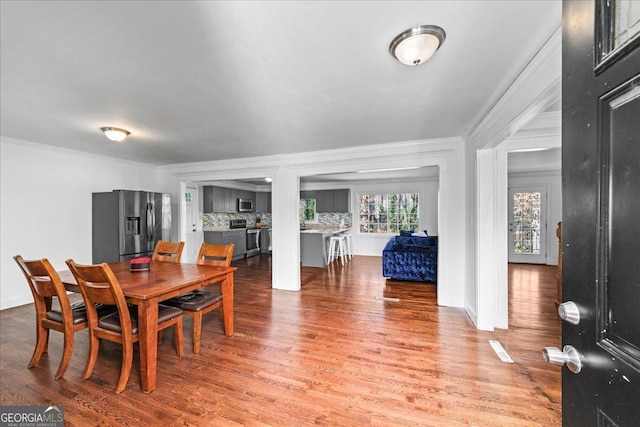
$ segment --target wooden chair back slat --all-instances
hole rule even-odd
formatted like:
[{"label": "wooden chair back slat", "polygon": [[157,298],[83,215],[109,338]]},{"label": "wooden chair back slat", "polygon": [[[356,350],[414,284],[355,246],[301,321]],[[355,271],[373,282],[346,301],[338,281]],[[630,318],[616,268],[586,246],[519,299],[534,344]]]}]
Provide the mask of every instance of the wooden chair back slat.
[{"label": "wooden chair back slat", "polygon": [[205,242],[201,245],[197,259],[197,264],[201,265],[224,266],[230,267],[235,246],[234,244],[221,245],[215,244],[210,244]]},{"label": "wooden chair back slat", "polygon": [[131,339],[131,321],[127,303],[120,285],[117,279],[108,264],[104,263],[92,265],[80,265],[69,259],[66,262],[77,281],[84,299],[87,306],[87,312],[89,319],[89,326],[92,330],[98,328],[98,317],[95,304],[115,305],[118,310],[123,331],[122,334],[124,339]]},{"label": "wooden chair back slat", "polygon": [[170,242],[160,240],[157,244],[155,248],[154,252],[152,256],[152,260],[157,261],[169,262],[180,263],[181,257],[184,247],[185,242]]},{"label": "wooden chair back slat", "polygon": [[69,307],[68,316],[71,316],[70,305],[66,291],[56,271],[49,261],[45,258],[38,260],[24,260],[19,254],[13,257],[23,273],[27,281],[34,298],[36,305],[45,303],[44,298],[51,298],[55,297],[59,299],[62,314],[65,315],[65,308]]},{"label": "wooden chair back slat", "polygon": [[35,277],[31,276],[31,282],[35,290],[40,296],[47,297],[56,297],[61,292],[56,289],[56,286],[52,280],[47,277],[46,278],[42,276]]},{"label": "wooden chair back slat", "polygon": [[62,283],[59,278],[58,274],[50,263],[46,258],[39,260],[24,260],[20,255],[14,257],[26,278],[32,291],[38,295],[44,297],[57,297],[62,293],[66,298],[66,292]]}]

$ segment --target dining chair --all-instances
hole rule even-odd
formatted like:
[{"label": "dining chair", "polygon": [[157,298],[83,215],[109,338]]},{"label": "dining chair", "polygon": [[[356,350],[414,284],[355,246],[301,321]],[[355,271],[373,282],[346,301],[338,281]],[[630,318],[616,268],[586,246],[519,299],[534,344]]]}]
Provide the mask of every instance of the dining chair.
[{"label": "dining chair", "polygon": [[184,248],[185,242],[171,242],[159,240],[156,246],[152,256],[152,261],[159,261],[179,263],[181,258],[182,252]]},{"label": "dining chair", "polygon": [[[80,288],[87,308],[90,343],[88,360],[83,375],[83,381],[91,376],[96,363],[99,347],[99,339],[105,339],[122,345],[122,363],[120,375],[115,392],[119,395],[126,387],[132,366],[133,352],[133,344],[139,341],[137,306],[129,306],[126,301],[121,287],[116,277],[108,264],[80,265],[70,259],[66,261]],[[182,312],[179,308],[158,304],[158,332],[174,325],[176,352],[179,357],[183,357],[183,333]],[[104,316],[98,316],[93,304],[107,304],[117,306],[117,312]]]},{"label": "dining chair", "polygon": [[[217,308],[222,308],[222,294],[218,292],[212,292],[200,289],[179,296],[165,301],[163,303],[182,309],[185,315],[193,317],[193,353],[200,353],[200,346],[202,323],[203,315]],[[230,266],[235,246],[234,244],[220,245],[205,243],[201,245],[197,258],[197,265]]]},{"label": "dining chair", "polygon": [[[22,256],[16,254],[13,258],[21,269],[26,279],[34,299],[34,303],[36,311],[36,324],[37,340],[33,355],[28,365],[29,369],[36,366],[42,355],[48,351],[49,330],[55,330],[64,333],[64,343],[62,357],[57,371],[55,375],[55,379],[61,378],[67,369],[72,356],[75,332],[88,327],[88,322],[85,304],[81,301],[71,304],[63,284],[54,268],[46,258],[35,260],[24,260]],[[57,297],[59,308],[52,308],[52,300]]]}]

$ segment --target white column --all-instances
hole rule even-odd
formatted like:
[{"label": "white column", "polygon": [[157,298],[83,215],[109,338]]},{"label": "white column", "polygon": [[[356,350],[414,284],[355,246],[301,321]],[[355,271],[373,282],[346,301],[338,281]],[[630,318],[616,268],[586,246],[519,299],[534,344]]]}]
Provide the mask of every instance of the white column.
[{"label": "white column", "polygon": [[503,328],[508,328],[508,302],[507,253],[507,220],[506,216],[507,184],[507,156],[506,151],[499,149],[477,150],[477,234],[476,238],[477,246],[476,256],[477,290],[477,328],[483,330],[492,330],[496,327]]},{"label": "white column", "polygon": [[277,289],[300,291],[300,271],[299,192],[299,176],[282,165],[273,175],[272,188],[272,288]]},{"label": "white column", "polygon": [[439,192],[438,215],[438,286],[437,299],[440,306],[463,307],[465,302],[466,249],[465,206],[465,174],[463,148],[463,141],[459,141],[457,150],[439,160]]}]

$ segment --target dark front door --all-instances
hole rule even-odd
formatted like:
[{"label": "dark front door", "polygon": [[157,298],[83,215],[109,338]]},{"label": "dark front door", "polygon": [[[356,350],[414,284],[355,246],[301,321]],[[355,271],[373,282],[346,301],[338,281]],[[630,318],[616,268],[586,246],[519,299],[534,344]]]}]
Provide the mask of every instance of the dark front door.
[{"label": "dark front door", "polygon": [[563,367],[563,426],[640,426],[640,36],[640,19],[637,2],[613,0],[570,0],[563,4],[563,109],[563,214],[562,231],[563,253],[563,300],[575,302],[579,313],[577,324],[563,323],[563,346],[574,346],[581,369],[577,374]]}]

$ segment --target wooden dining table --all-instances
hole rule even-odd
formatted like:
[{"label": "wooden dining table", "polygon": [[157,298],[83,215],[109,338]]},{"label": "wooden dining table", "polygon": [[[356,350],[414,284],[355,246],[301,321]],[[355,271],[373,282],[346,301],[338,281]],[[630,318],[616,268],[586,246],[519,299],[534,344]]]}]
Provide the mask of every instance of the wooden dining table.
[{"label": "wooden dining table", "polygon": [[[156,388],[158,303],[193,290],[215,283],[221,283],[223,319],[225,336],[230,336],[234,334],[233,313],[234,273],[238,267],[227,267],[191,264],[155,261],[151,262],[149,271],[131,272],[129,261],[108,264],[120,283],[127,302],[138,306],[138,318],[141,376],[142,388],[144,392],[151,392]],[[81,292],[73,275],[68,269],[58,273],[66,289],[73,292]]]}]

